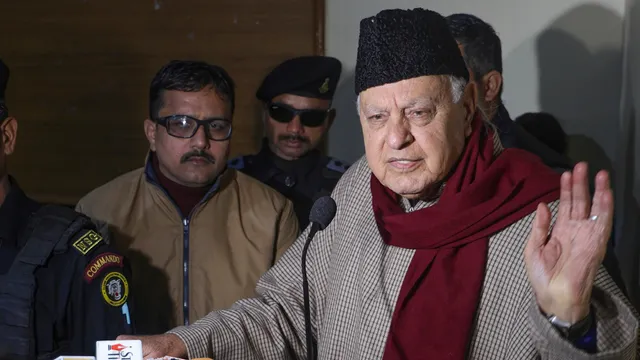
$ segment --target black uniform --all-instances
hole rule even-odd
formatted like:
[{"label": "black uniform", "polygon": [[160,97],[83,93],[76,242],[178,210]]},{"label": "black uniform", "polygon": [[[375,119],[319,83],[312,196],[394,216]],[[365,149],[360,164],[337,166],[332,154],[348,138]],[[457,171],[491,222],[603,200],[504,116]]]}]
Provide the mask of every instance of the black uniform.
[{"label": "black uniform", "polygon": [[[270,150],[266,138],[259,154],[238,157],[229,161],[229,167],[239,170],[274,188],[292,201],[302,230],[308,225],[309,212],[314,201],[321,196],[330,195],[342,174],[349,168],[346,163],[323,155],[317,150],[313,150],[297,160],[289,161],[278,157]],[[287,60],[275,67],[265,78],[256,93],[256,97],[267,104],[274,98],[282,94],[291,94],[311,98],[331,100],[335,92],[341,71],[341,62],[335,58],[322,56],[304,56]]]},{"label": "black uniform", "polygon": [[300,159],[289,161],[282,159],[271,152],[265,140],[261,151],[257,154],[237,157],[229,162],[229,166],[245,173],[272,187],[292,201],[302,230],[308,225],[309,212],[314,201],[319,197],[330,194],[344,172],[348,169],[348,165],[336,159],[322,155],[318,150],[313,150]]},{"label": "black uniform", "polygon": [[59,206],[44,206],[26,197],[13,180],[11,190],[0,207],[0,359],[52,359],[60,355],[94,355],[96,340],[114,340],[119,334],[133,334],[130,308],[130,275],[129,266],[121,255],[113,250],[88,218],[68,208]]}]

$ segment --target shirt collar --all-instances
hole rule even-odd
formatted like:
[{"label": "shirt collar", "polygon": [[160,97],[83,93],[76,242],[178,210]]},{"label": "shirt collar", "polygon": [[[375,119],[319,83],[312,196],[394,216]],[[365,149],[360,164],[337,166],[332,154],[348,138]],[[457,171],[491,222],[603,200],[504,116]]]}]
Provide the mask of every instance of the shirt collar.
[{"label": "shirt collar", "polygon": [[492,122],[497,128],[499,137],[501,141],[505,148],[517,147],[517,140],[515,130],[515,124],[511,118],[509,113],[504,105],[501,104],[498,109],[497,113],[492,120]]},{"label": "shirt collar", "polygon": [[510,116],[509,112],[503,104],[501,104],[498,108],[493,120],[493,123],[499,128],[506,126],[513,123],[513,121]]}]

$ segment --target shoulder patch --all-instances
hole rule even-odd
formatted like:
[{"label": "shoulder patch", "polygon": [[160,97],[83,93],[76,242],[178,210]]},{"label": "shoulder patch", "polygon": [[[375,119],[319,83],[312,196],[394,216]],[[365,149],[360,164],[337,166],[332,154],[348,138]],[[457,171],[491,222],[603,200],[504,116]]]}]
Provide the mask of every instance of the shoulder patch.
[{"label": "shoulder patch", "polygon": [[123,260],[123,256],[117,254],[111,253],[104,253],[99,255],[90,262],[85,268],[84,274],[84,278],[87,283],[90,283],[103,272],[103,270],[109,267],[118,267],[122,268],[124,265]]},{"label": "shoulder patch", "polygon": [[123,274],[119,272],[109,272],[104,278],[102,282],[101,290],[103,298],[108,305],[116,307],[122,306],[127,300],[129,293],[129,285],[127,280]]},{"label": "shoulder patch", "polygon": [[330,170],[342,173],[346,172],[350,165],[339,160],[332,158],[329,159],[331,160],[327,163],[326,167]]},{"label": "shoulder patch", "polygon": [[244,160],[244,156],[240,156],[233,159],[229,160],[227,165],[231,168],[233,168],[239,170],[243,169],[245,167]]},{"label": "shoulder patch", "polygon": [[101,242],[103,241],[103,237],[93,230],[90,230],[87,232],[73,243],[73,247],[79,252],[83,255],[86,255]]}]

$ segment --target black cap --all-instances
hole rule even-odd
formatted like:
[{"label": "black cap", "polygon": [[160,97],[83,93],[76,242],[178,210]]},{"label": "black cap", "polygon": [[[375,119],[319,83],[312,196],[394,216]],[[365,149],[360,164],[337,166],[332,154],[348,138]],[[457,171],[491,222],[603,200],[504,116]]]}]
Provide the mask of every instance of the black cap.
[{"label": "black cap", "polygon": [[335,58],[322,56],[305,56],[287,60],[274,68],[265,78],[256,93],[256,97],[261,100],[267,102],[279,95],[284,94],[292,94],[306,97],[331,100],[335,92],[340,75],[342,66],[340,61]]},{"label": "black cap", "polygon": [[355,89],[356,95],[369,88],[421,76],[438,75],[451,75],[469,80],[469,76],[466,66],[456,42],[452,36],[445,18],[436,12],[419,8],[411,10],[385,10],[372,17],[366,18],[361,21],[355,76]]},{"label": "black cap", "polygon": [[5,92],[7,85],[9,77],[10,72],[9,69],[4,62],[0,59],[0,103],[4,103],[5,101]]}]

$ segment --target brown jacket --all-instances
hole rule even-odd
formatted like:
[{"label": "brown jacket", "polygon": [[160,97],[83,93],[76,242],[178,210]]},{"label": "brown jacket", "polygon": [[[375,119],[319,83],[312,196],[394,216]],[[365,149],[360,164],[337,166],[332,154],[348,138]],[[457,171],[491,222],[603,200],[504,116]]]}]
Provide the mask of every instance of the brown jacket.
[{"label": "brown jacket", "polygon": [[298,236],[298,223],[291,203],[274,190],[248,176],[228,168],[204,199],[193,211],[190,219],[182,219],[175,205],[158,184],[151,166],[145,167],[123,175],[95,190],[80,200],[76,209],[99,221],[106,222],[113,233],[115,247],[124,252],[131,261],[133,273],[132,288],[139,295],[132,309],[137,333],[160,333],[187,321],[193,322],[215,309],[227,308],[239,299],[252,296],[258,279],[284,252]]}]

